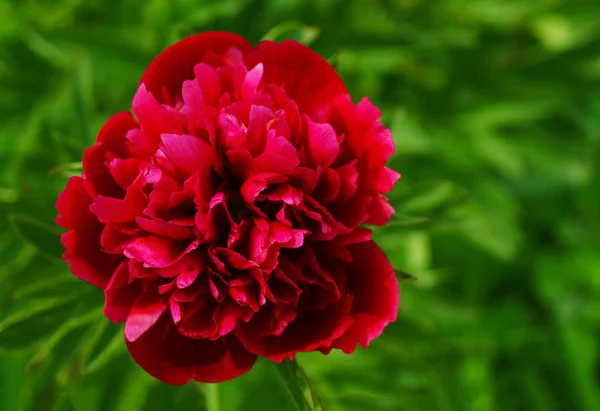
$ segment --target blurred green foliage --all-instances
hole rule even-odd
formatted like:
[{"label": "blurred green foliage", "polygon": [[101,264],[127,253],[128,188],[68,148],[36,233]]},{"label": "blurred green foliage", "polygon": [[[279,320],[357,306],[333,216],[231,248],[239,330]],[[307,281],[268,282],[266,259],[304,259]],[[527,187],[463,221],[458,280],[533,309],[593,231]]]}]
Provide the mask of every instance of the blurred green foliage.
[{"label": "blurred green foliage", "polygon": [[[494,411],[499,410],[600,410],[600,14],[598,0],[219,0],[18,0],[0,2],[0,411],[201,410],[300,410],[316,407],[310,392],[297,408],[293,401],[311,386],[326,410]],[[126,354],[121,329],[101,317],[102,292],[72,277],[59,257],[61,249],[53,222],[55,198],[103,122],[114,112],[128,108],[143,69],[160,50],[188,34],[212,30],[235,31],[251,40],[293,38],[309,44],[334,64],[357,100],[365,95],[382,108],[385,123],[392,129],[398,150],[390,165],[404,175],[390,196],[398,214],[387,228],[376,229],[376,237],[396,267],[418,278],[403,283],[400,317],[369,349],[349,356],[340,353],[299,355],[307,377],[290,387],[294,363],[279,374],[271,363],[262,360],[250,374],[216,387],[193,384],[180,388],[160,384],[143,373]]]}]

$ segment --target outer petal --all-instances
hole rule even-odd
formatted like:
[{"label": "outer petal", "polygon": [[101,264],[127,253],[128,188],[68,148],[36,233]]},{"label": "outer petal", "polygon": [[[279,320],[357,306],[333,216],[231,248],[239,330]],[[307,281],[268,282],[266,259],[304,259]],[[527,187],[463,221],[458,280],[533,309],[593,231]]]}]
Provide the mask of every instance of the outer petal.
[{"label": "outer petal", "polygon": [[129,130],[139,127],[131,113],[123,111],[113,115],[103,126],[99,132],[96,145],[89,148],[85,151],[83,159],[83,167],[85,171],[84,179],[86,189],[90,195],[94,197],[99,194],[111,197],[119,197],[123,195],[124,191],[116,182],[106,165],[107,161],[106,154],[109,152],[122,158],[128,157],[128,150],[126,147],[126,135]]},{"label": "outer petal", "polygon": [[379,336],[388,324],[396,320],[400,299],[397,280],[392,266],[380,248],[372,240],[347,246],[353,257],[353,262],[349,264],[349,270],[346,287],[348,291],[354,295],[354,303],[351,310],[352,324],[331,346],[342,350],[346,353],[352,353],[359,342],[365,349],[371,340]]},{"label": "outer petal", "polygon": [[64,260],[71,263],[70,268],[74,275],[96,286],[104,289],[122,258],[110,255],[101,251],[100,240],[103,226],[89,210],[91,200],[84,188],[83,181],[80,177],[71,177],[64,191],[59,195],[56,205],[59,215],[55,222],[70,231],[62,235],[61,241],[66,250],[63,256]]},{"label": "outer petal", "polygon": [[239,49],[243,54],[247,54],[252,49],[247,40],[233,33],[221,32],[208,32],[194,35],[184,39],[167,48],[154,59],[147,68],[141,79],[140,84],[145,84],[148,91],[152,93],[159,102],[163,103],[168,102],[162,90],[166,90],[168,96],[181,96],[183,80],[194,79],[194,66],[202,61],[209,50],[218,54],[223,54],[230,48],[234,47]]},{"label": "outer petal", "polygon": [[236,377],[243,374],[251,369],[256,359],[256,355],[247,352],[235,338],[231,336],[225,337],[215,341],[205,340],[198,340],[185,337],[178,333],[167,312],[154,325],[134,342],[127,342],[128,349],[136,362],[147,372],[154,377],[166,383],[177,385],[182,385],[193,379],[202,382],[222,382]]},{"label": "outer petal", "polygon": [[281,43],[266,41],[261,42],[253,52],[247,56],[246,60],[248,67],[252,67],[262,61],[264,68],[263,78],[268,82],[282,85],[289,97],[296,102],[301,113],[311,114],[315,107],[323,103],[329,103],[337,96],[347,92],[342,80],[331,65],[318,54],[307,47],[295,41],[288,40]]}]

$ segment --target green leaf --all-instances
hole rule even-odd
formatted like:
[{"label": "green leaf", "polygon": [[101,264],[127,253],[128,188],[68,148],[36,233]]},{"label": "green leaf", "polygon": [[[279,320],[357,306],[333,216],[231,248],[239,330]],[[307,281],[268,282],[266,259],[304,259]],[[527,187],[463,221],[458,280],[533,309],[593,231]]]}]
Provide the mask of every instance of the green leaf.
[{"label": "green leaf", "polygon": [[58,226],[51,226],[39,221],[32,217],[21,214],[12,214],[8,216],[9,220],[17,232],[26,242],[34,247],[41,254],[50,258],[59,259],[64,250],[60,242],[60,238],[62,231]]},{"label": "green leaf", "polygon": [[90,334],[86,335],[88,343],[85,345],[81,359],[84,374],[91,374],[101,369],[120,354],[126,351],[124,342],[122,326],[117,326],[109,322],[106,318],[102,317],[97,326],[90,329]]},{"label": "green leaf", "polygon": [[94,310],[86,314],[69,319],[60,325],[56,330],[38,349],[34,356],[30,360],[27,365],[27,370],[32,370],[37,367],[41,363],[45,361],[57,344],[70,332],[87,324],[102,316],[100,310]]},{"label": "green leaf", "polygon": [[452,206],[465,199],[464,193],[452,181],[429,181],[414,185],[410,188],[404,201],[399,202],[399,209],[404,213],[412,214],[413,213],[421,214],[447,210]]},{"label": "green leaf", "polygon": [[81,173],[83,169],[83,165],[81,161],[77,162],[60,164],[54,168],[49,171],[49,174],[53,175],[54,174],[61,174],[74,173],[81,174]]},{"label": "green leaf", "polygon": [[295,40],[305,45],[309,45],[316,40],[320,32],[318,28],[305,25],[299,22],[292,21],[277,25],[270,30],[263,36],[262,41],[267,40],[279,42],[286,40]]},{"label": "green leaf", "polygon": [[430,221],[430,219],[426,217],[414,217],[406,215],[398,214],[394,214],[391,218],[386,225],[386,227],[403,226],[409,226],[422,224],[426,223]]},{"label": "green leaf", "polygon": [[401,270],[397,269],[395,269],[396,276],[398,277],[398,280],[403,282],[406,281],[416,281],[419,279],[418,278]]},{"label": "green leaf", "polygon": [[73,309],[73,300],[76,298],[67,298],[60,297],[36,300],[19,311],[10,316],[0,323],[0,348],[7,349],[12,349],[24,347],[31,344],[50,333],[62,324],[69,316]]},{"label": "green leaf", "polygon": [[297,362],[296,360],[289,360],[287,359],[277,366],[277,368],[288,389],[294,400],[299,411],[313,411],[324,410],[319,400],[311,386],[309,381],[304,371]]}]

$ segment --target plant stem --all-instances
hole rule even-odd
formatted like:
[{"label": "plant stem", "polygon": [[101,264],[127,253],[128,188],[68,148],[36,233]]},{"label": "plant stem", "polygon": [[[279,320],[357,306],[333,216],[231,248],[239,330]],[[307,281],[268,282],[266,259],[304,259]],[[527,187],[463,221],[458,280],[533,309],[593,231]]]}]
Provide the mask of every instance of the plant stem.
[{"label": "plant stem", "polygon": [[204,384],[206,399],[206,405],[208,411],[220,411],[219,385],[214,383],[210,384]]}]

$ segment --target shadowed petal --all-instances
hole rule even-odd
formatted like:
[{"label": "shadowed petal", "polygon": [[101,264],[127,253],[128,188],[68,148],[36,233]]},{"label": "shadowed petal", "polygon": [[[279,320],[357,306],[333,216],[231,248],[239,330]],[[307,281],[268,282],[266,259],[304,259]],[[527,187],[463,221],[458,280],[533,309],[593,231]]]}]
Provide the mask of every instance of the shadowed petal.
[{"label": "shadowed petal", "polygon": [[115,323],[122,322],[126,320],[132,305],[136,300],[141,288],[139,283],[135,282],[131,284],[128,283],[129,273],[127,262],[122,262],[114,273],[105,290],[105,306],[103,312],[105,316]]},{"label": "shadowed petal", "polygon": [[245,350],[233,336],[228,336],[214,341],[193,339],[180,335],[167,312],[152,327],[134,342],[127,342],[128,349],[135,361],[147,372],[154,377],[168,384],[182,385],[193,379],[197,381],[214,383],[229,380],[243,374],[251,369],[257,357]]}]

